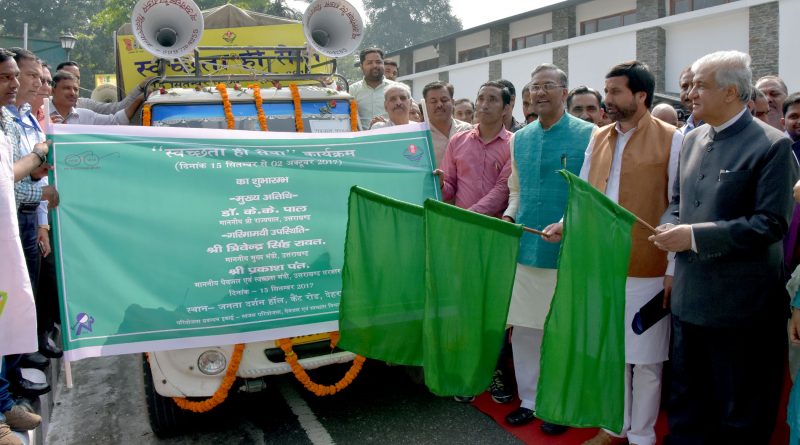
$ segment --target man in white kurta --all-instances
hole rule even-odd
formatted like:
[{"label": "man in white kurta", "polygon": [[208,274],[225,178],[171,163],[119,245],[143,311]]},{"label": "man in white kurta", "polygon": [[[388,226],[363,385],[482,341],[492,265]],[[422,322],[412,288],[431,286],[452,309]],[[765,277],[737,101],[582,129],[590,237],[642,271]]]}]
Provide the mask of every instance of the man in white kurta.
[{"label": "man in white kurta", "polygon": [[[540,230],[562,217],[567,198],[567,184],[555,171],[564,168],[576,174],[582,164],[584,151],[595,125],[565,113],[567,77],[565,73],[554,65],[544,64],[535,68],[530,86],[534,110],[540,118],[516,132],[511,143],[512,174],[509,178],[509,204],[502,218]],[[511,339],[518,392],[521,403],[520,407],[506,416],[506,422],[514,426],[523,425],[533,421],[540,366],[540,354],[544,324],[555,288],[559,245],[545,242],[538,236],[526,232],[522,238],[507,324],[514,326]],[[559,434],[567,429],[562,426],[543,422],[539,428],[546,434]]]},{"label": "man in white kurta", "polygon": [[[625,207],[655,226],[657,222],[649,221],[668,200],[676,175],[682,136],[675,128],[652,117],[649,112],[655,82],[647,66],[638,61],[617,65],[606,75],[606,101],[609,115],[616,123],[612,126],[606,126],[595,133],[586,151],[580,177],[605,193],[607,197]],[[649,250],[639,248],[635,239],[646,240],[647,230],[637,222],[632,229],[631,265],[626,284],[626,307],[625,320],[626,384],[624,426],[621,432],[602,431],[583,445],[619,445],[623,444],[654,445],[656,441],[654,427],[659,411],[663,362],[667,360],[670,328],[669,317],[665,317],[640,335],[634,333],[631,326],[635,314],[662,290],[669,294],[674,266],[673,260],[655,268],[659,273],[632,273],[643,264],[658,264]],[[646,216],[643,209],[649,209]]]}]

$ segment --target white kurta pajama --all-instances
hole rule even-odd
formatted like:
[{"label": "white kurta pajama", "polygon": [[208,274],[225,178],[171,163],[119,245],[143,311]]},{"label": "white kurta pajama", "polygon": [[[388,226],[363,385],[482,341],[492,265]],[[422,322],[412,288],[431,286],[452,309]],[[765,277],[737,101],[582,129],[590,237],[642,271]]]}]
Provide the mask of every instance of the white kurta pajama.
[{"label": "white kurta pajama", "polygon": [[0,131],[0,258],[2,262],[0,269],[0,356],[38,351],[36,313],[31,286],[21,245],[14,193],[13,152],[4,135]]},{"label": "white kurta pajama", "polygon": [[[626,283],[625,338],[626,361],[627,365],[624,425],[621,435],[626,436],[630,442],[639,445],[653,445],[656,441],[654,426],[657,419],[660,402],[662,363],[668,359],[670,331],[670,316],[665,317],[639,336],[634,333],[631,326],[635,314],[663,288],[664,277],[646,278],[628,277]],[[636,130],[635,128],[623,134],[616,123],[618,134],[605,195],[618,204],[622,158],[625,146]],[[668,170],[668,199],[677,173],[679,155],[683,136],[677,131],[672,140]],[[588,182],[594,139],[587,149],[580,177]],[[674,271],[673,255],[671,253],[666,275],[673,275]],[[608,432],[620,436],[620,432]]]}]

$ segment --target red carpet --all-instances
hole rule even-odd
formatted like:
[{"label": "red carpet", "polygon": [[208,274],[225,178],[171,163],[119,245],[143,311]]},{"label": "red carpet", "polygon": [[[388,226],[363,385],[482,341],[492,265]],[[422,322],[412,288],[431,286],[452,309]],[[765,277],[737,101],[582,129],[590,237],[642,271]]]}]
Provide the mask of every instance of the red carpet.
[{"label": "red carpet", "polygon": [[[562,435],[556,436],[548,436],[542,433],[539,428],[541,421],[537,420],[525,426],[514,427],[509,425],[505,422],[504,417],[519,406],[519,400],[515,398],[514,402],[507,404],[498,404],[493,401],[488,393],[484,393],[476,398],[472,405],[495,420],[496,423],[508,431],[524,443],[530,445],[578,445],[596,435],[597,429],[580,429],[572,428]],[[779,413],[776,420],[776,427],[769,445],[784,445],[788,443],[789,437],[788,427],[786,423],[786,411],[791,383],[787,366]],[[656,424],[657,444],[661,445],[664,436],[667,432],[667,419],[666,413],[662,411]]]}]

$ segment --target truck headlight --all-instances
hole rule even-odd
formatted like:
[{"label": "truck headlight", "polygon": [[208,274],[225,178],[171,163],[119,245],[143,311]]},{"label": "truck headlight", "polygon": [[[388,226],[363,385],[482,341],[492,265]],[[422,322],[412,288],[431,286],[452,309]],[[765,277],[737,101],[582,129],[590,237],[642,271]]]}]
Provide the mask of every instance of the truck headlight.
[{"label": "truck headlight", "polygon": [[198,369],[203,373],[207,375],[216,375],[226,370],[227,360],[224,354],[217,350],[208,350],[199,355],[197,365],[198,363]]}]

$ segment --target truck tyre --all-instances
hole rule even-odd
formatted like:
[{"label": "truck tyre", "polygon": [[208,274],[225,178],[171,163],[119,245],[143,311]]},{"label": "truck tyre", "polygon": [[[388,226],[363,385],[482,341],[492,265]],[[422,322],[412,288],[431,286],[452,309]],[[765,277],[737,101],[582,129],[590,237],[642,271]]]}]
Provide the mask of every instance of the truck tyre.
[{"label": "truck tyre", "polygon": [[149,421],[152,430],[156,436],[164,438],[174,436],[182,432],[188,421],[192,413],[179,408],[171,398],[162,396],[156,392],[149,364],[146,355],[142,354],[144,389]]}]

